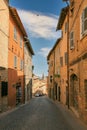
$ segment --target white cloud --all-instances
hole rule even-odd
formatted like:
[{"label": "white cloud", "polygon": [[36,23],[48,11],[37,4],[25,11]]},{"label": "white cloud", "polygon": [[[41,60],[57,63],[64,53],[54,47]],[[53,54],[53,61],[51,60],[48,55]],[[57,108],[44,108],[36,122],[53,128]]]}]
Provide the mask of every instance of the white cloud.
[{"label": "white cloud", "polygon": [[33,12],[29,11],[21,10],[18,9],[18,12],[21,19],[25,27],[25,28],[29,34],[33,37],[39,37],[44,38],[49,40],[50,39],[55,39],[59,37],[60,35],[61,34],[57,31],[56,33],[56,28],[58,20],[58,16],[52,14],[46,15],[39,12]]},{"label": "white cloud", "polygon": [[39,54],[43,56],[43,57],[47,57],[48,54],[51,49],[52,48],[41,48],[39,52],[37,53]]}]

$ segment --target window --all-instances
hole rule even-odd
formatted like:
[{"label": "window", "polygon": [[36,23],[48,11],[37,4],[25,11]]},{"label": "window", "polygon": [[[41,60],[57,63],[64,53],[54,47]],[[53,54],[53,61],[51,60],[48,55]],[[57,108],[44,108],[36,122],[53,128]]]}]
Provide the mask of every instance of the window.
[{"label": "window", "polygon": [[83,10],[81,18],[81,36],[85,35],[86,32],[87,34],[87,7]]},{"label": "window", "polygon": [[70,35],[70,48],[71,50],[74,49],[74,32],[71,32]]},{"label": "window", "polygon": [[53,65],[53,61],[50,62],[50,67],[54,66]]},{"label": "window", "polygon": [[20,63],[20,70],[23,70],[23,60],[21,60]]},{"label": "window", "polygon": [[65,65],[67,65],[67,59],[68,61],[67,57],[67,53],[66,51],[64,55],[65,59]]},{"label": "window", "polygon": [[68,27],[68,23],[66,21],[65,26],[65,34],[67,31]]},{"label": "window", "polygon": [[50,76],[50,83],[52,83],[53,78],[54,77]]},{"label": "window", "polygon": [[15,27],[14,28],[14,39],[17,40],[17,31]]},{"label": "window", "polygon": [[60,65],[63,66],[63,57],[60,57]]},{"label": "window", "polygon": [[2,96],[7,96],[8,94],[8,83],[6,82],[1,82],[1,96],[4,97]]},{"label": "window", "polygon": [[22,49],[22,41],[23,43],[22,37],[20,37],[20,46]]},{"label": "window", "polygon": [[17,68],[17,58],[18,57],[14,56],[14,68]]}]

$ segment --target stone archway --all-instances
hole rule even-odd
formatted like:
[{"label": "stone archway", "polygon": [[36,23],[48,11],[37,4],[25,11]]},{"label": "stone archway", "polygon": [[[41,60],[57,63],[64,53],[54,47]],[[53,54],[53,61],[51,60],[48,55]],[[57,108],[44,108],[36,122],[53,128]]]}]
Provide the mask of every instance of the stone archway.
[{"label": "stone archway", "polygon": [[78,81],[78,77],[74,74],[73,73],[70,77],[70,103],[71,107],[74,107],[77,111],[78,109],[78,88],[79,84]]}]

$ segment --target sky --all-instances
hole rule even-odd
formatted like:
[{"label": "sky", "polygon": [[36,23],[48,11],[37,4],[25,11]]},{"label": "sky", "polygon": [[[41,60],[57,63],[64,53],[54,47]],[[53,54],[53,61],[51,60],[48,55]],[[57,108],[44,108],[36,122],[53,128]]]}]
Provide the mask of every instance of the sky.
[{"label": "sky", "polygon": [[21,20],[28,35],[28,37],[29,39],[35,54],[32,59],[34,67],[34,74],[41,77],[44,73],[44,76],[47,76],[48,74],[47,56],[49,52],[52,48],[56,42],[57,39],[61,36],[60,31],[56,31],[56,28],[58,21],[59,16],[62,8],[66,6],[66,3],[61,0],[10,0],[10,6],[15,7],[17,10]]}]

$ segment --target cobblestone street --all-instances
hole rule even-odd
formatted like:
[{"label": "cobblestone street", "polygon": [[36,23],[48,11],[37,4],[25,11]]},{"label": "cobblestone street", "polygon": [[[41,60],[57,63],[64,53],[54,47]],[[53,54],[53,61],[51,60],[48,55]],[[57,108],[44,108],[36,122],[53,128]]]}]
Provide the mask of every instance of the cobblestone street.
[{"label": "cobblestone street", "polygon": [[75,117],[70,110],[66,109],[61,104],[57,103],[55,103],[48,98],[46,97],[37,97],[35,98],[34,98],[28,103],[10,112],[5,113],[0,115],[0,130],[87,130],[87,127],[80,121],[76,118]]}]

